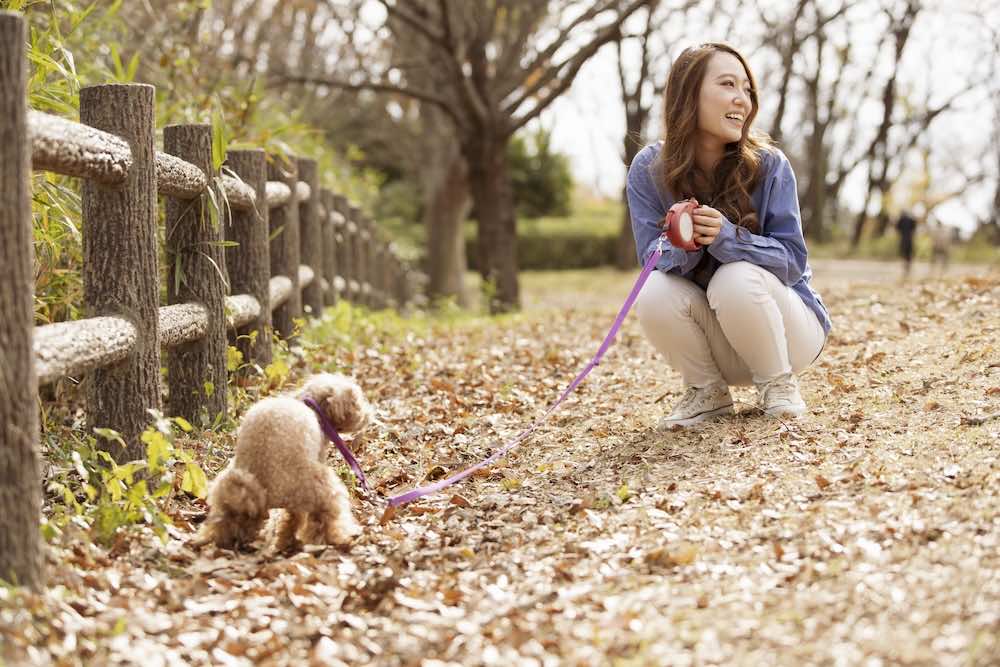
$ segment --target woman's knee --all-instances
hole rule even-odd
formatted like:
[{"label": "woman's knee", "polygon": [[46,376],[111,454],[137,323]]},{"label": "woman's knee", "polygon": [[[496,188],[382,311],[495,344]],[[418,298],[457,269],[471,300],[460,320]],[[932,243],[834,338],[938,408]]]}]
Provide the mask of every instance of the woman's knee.
[{"label": "woman's knee", "polygon": [[638,296],[635,304],[636,314],[643,324],[659,324],[685,317],[690,317],[692,306],[691,282],[685,279],[675,275],[658,272],[652,273]]},{"label": "woman's knee", "polygon": [[766,278],[766,270],[750,262],[740,261],[723,264],[716,271],[708,285],[707,296],[711,308],[716,311],[730,303],[747,303],[753,301],[752,296],[762,294],[767,291]]}]

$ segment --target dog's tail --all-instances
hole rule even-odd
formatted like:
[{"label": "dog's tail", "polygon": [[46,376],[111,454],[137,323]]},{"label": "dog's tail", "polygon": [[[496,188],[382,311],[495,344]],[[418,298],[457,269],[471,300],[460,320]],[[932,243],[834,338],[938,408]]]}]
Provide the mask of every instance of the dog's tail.
[{"label": "dog's tail", "polygon": [[240,468],[229,466],[212,483],[208,495],[209,514],[191,545],[200,546],[214,541],[220,547],[227,548],[237,544],[247,543],[253,539],[267,516],[268,510],[266,491],[253,474]]}]

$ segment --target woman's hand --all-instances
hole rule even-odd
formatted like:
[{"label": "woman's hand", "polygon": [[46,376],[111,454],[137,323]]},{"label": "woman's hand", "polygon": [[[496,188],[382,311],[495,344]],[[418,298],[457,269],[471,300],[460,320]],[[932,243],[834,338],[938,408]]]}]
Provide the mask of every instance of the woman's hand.
[{"label": "woman's hand", "polygon": [[707,246],[714,242],[721,230],[722,222],[722,213],[711,207],[704,205],[694,209],[692,216],[694,239],[697,243],[703,246]]}]

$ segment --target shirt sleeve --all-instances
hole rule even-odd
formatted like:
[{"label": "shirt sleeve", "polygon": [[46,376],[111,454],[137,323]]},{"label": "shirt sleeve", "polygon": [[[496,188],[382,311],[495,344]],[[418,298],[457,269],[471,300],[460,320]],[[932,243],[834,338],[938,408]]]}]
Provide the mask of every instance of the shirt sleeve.
[{"label": "shirt sleeve", "polygon": [[[644,265],[657,247],[662,231],[662,223],[667,211],[653,180],[651,168],[656,152],[654,146],[648,146],[637,154],[630,166],[627,177],[626,192],[634,238],[636,243],[637,255],[640,265]],[[664,252],[656,266],[658,270],[684,275],[691,272],[697,265],[703,253],[702,249],[689,252],[672,246],[664,239]]]},{"label": "shirt sleeve", "polygon": [[786,285],[792,286],[799,281],[807,268],[807,253],[802,228],[795,176],[790,164],[784,156],[779,154],[777,166],[765,178],[761,209],[758,213],[759,228],[762,234],[755,234],[723,217],[720,233],[707,251],[722,263],[745,261],[758,265],[774,274]]}]

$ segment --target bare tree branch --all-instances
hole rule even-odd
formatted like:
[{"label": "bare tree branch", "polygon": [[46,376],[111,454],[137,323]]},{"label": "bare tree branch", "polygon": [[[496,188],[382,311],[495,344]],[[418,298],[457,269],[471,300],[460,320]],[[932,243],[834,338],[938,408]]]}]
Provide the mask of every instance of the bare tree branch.
[{"label": "bare tree branch", "polygon": [[427,91],[418,90],[411,86],[404,86],[372,81],[365,81],[358,83],[335,79],[283,73],[284,74],[273,74],[269,87],[277,87],[293,84],[305,84],[355,92],[366,91],[381,93],[397,94],[433,105],[443,111],[459,126],[464,126],[463,120],[454,110],[454,105],[448,100]]},{"label": "bare tree branch", "polygon": [[640,8],[649,4],[650,0],[635,0],[619,14],[619,19],[600,30],[587,45],[577,50],[575,54],[557,65],[552,66],[531,86],[517,99],[504,107],[504,112],[512,117],[516,114],[519,107],[534,94],[539,92],[554,80],[558,80],[527,114],[513,121],[511,132],[515,131],[537,116],[557,98],[569,88],[582,66],[603,46],[614,39],[619,34],[621,22]]}]

